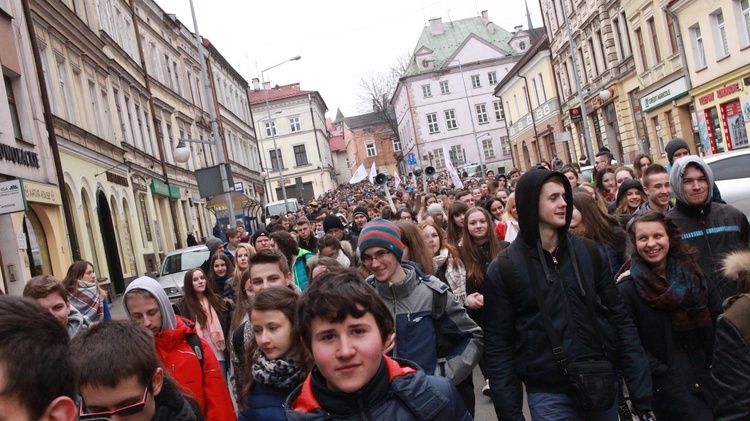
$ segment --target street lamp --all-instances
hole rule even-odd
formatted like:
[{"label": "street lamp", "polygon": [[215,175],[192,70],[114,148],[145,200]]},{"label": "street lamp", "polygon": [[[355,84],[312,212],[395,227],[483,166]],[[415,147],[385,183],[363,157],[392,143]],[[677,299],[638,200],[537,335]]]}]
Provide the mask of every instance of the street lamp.
[{"label": "street lamp", "polygon": [[[472,127],[472,131],[475,141],[477,149],[479,162],[483,172],[485,167],[482,151],[477,134],[470,102],[467,88],[463,72],[462,65],[461,61],[457,59],[452,60],[447,63],[451,63],[454,61],[458,63],[461,78],[464,90],[467,107],[469,111],[469,115]],[[427,64],[436,62],[435,60],[429,59],[424,59],[423,62],[423,67],[427,67]]]},{"label": "street lamp", "polygon": [[265,102],[267,108],[268,122],[269,125],[273,143],[274,153],[276,157],[276,164],[279,172],[281,189],[283,196],[285,212],[289,212],[287,201],[287,196],[283,171],[283,165],[280,161],[279,156],[279,151],[277,147],[275,126],[272,121],[271,116],[270,106],[267,93],[267,89],[265,85],[265,80],[264,73],[274,68],[291,61],[296,61],[302,58],[298,55],[261,71],[261,77]]},{"label": "street lamp", "polygon": [[[229,175],[227,172],[225,157],[220,138],[216,113],[213,100],[208,99],[209,114],[211,127],[212,141],[188,139],[179,139],[179,143],[173,152],[175,161],[180,163],[184,163],[188,161],[191,155],[189,149],[185,146],[185,142],[208,144],[216,147],[218,164],[220,168],[222,185],[222,191],[224,192],[228,215],[228,219],[230,227],[234,222],[235,214],[230,192],[235,187],[229,185]],[[207,98],[213,98],[209,79],[207,73],[203,48],[200,38],[199,30],[192,0],[190,0],[190,6],[193,20],[196,46],[198,51],[200,68]]]}]

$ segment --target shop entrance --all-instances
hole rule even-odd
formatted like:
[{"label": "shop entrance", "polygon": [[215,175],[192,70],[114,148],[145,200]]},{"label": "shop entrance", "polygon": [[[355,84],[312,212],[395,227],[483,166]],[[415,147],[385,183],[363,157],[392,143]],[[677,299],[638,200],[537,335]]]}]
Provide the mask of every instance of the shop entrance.
[{"label": "shop entrance", "polygon": [[122,294],[125,290],[125,286],[117,240],[117,234],[114,226],[112,213],[107,199],[103,191],[98,191],[97,198],[97,206],[99,221],[107,264],[109,271],[110,282],[114,287],[117,294]]},{"label": "shop entrance", "polygon": [[52,270],[48,248],[45,233],[41,222],[35,211],[30,206],[24,215],[24,232],[27,246],[26,251],[29,263],[31,277],[47,274],[52,274]]}]

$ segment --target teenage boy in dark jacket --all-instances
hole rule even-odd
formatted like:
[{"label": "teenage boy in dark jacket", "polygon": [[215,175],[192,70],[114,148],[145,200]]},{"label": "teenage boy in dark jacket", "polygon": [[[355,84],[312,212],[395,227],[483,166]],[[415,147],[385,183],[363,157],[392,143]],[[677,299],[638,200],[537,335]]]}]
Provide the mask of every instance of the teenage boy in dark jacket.
[{"label": "teenage boy in dark jacket", "polygon": [[394,339],[394,321],[389,311],[374,289],[359,279],[353,269],[323,275],[308,287],[300,299],[297,320],[300,336],[313,357],[316,365],[306,380],[287,399],[285,406],[288,420],[341,420],[360,419],[383,420],[467,420],[471,419],[459,395],[448,379],[427,375],[412,362],[388,358],[384,353]]},{"label": "teenage boy in dark jacket", "polygon": [[[571,186],[562,173],[537,168],[525,174],[517,182],[516,195],[520,232],[515,241],[488,267],[485,288],[485,319],[493,321],[485,326],[485,356],[490,386],[497,416],[502,420],[523,420],[521,391],[518,380],[525,382],[532,419],[589,419],[604,420],[617,419],[617,404],[602,412],[581,412],[566,393],[566,382],[561,365],[557,361],[541,315],[532,282],[538,283],[543,303],[566,356],[566,364],[584,355],[605,353],[608,359],[623,370],[632,402],[637,412],[650,412],[652,387],[647,359],[634,326],[618,292],[610,269],[597,247],[585,244],[585,240],[567,233],[573,210]],[[593,321],[586,303],[589,296],[593,301],[595,317]],[[507,277],[501,275],[501,264],[508,270]],[[526,265],[527,255],[531,263]]]},{"label": "teenage boy in dark jacket", "polygon": [[109,419],[115,415],[131,419],[158,421],[175,420],[191,421],[203,420],[202,415],[184,395],[162,368],[154,343],[148,330],[134,322],[124,321],[109,321],[95,325],[77,337],[73,344],[71,353],[79,366],[78,375],[82,400],[81,407],[84,414],[100,414],[102,419]]}]

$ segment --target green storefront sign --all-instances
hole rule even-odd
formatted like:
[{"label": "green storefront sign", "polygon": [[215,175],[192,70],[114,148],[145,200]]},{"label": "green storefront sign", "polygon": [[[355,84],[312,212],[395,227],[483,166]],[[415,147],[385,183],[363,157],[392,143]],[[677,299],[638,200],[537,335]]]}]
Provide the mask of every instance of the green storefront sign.
[{"label": "green storefront sign", "polygon": [[165,183],[158,180],[152,179],[150,186],[151,192],[154,194],[177,199],[181,198],[180,190],[177,186],[171,185],[169,186]]}]

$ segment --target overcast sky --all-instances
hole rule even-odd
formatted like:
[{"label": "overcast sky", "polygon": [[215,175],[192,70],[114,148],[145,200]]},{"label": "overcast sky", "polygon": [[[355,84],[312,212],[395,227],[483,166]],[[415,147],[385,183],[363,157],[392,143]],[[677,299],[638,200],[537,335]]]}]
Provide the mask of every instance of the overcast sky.
[{"label": "overcast sky", "polygon": [[[423,28],[431,18],[441,17],[444,22],[478,16],[482,10],[488,10],[490,21],[511,32],[516,25],[527,26],[524,3],[520,0],[379,0],[372,1],[352,0],[325,0],[321,1],[299,0],[243,1],[231,0],[194,0],[200,34],[211,41],[221,53],[243,76],[251,84],[252,78],[259,77],[259,72],[294,56],[301,55],[301,60],[287,63],[265,73],[272,85],[300,82],[302,89],[319,91],[328,107],[328,117],[334,117],[338,106],[345,116],[357,115],[362,107],[357,101],[357,80],[374,71],[385,71],[395,62],[396,56],[403,52],[412,53]],[[174,14],[190,29],[194,29],[188,0],[156,0],[165,12]],[[534,27],[542,26],[538,0],[529,0],[529,9]]]}]

